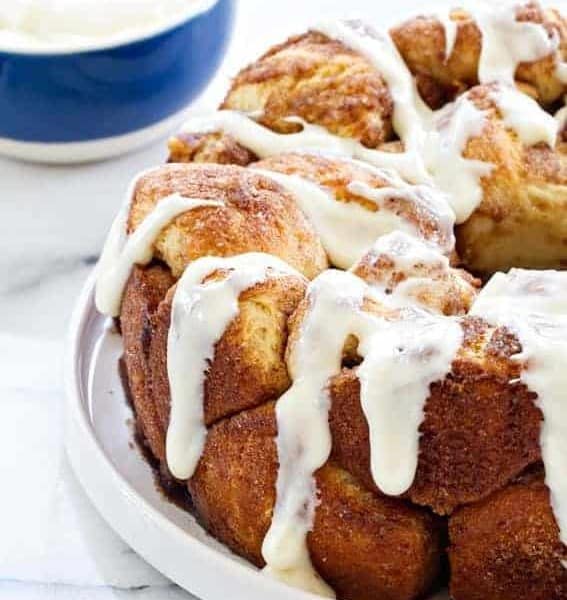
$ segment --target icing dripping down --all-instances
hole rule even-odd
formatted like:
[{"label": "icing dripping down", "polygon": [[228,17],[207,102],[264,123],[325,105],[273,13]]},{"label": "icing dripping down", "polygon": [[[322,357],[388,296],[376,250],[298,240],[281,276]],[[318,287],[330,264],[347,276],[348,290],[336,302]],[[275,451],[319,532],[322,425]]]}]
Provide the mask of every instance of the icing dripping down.
[{"label": "icing dripping down", "polygon": [[529,271],[514,269],[507,274],[495,274],[479,295],[471,310],[471,314],[481,316],[494,325],[505,326],[516,334],[522,346],[522,353],[514,358],[522,363],[521,379],[529,389],[538,394],[537,404],[543,414],[540,442],[546,477],[546,483],[550,491],[552,508],[559,528],[562,543],[567,545],[567,437],[567,337],[567,272],[549,271]]},{"label": "icing dripping down", "polygon": [[467,6],[479,26],[482,36],[482,46],[479,67],[479,82],[484,83],[501,82],[513,86],[515,82],[515,74],[519,63],[536,61],[550,55],[556,56],[559,42],[557,36],[550,36],[542,24],[517,21],[517,10],[527,4],[527,0],[504,0],[497,3],[487,1],[470,3]]},{"label": "icing dripping down", "polygon": [[554,149],[557,139],[558,129],[558,123],[553,116],[546,112],[536,101],[512,87],[500,85],[491,94],[502,116],[504,124],[515,131],[523,143],[527,145],[534,145],[542,141]]},{"label": "icing dripping down", "polygon": [[390,36],[377,31],[359,21],[333,21],[317,26],[317,30],[334,39],[338,40],[367,58],[385,80],[394,105],[393,114],[393,123],[394,129],[403,143],[405,151],[402,155],[409,163],[414,165],[415,175],[409,179],[416,182],[429,182],[429,175],[426,170],[421,155],[427,135],[425,124],[431,115],[431,110],[425,104],[419,95],[415,81]]},{"label": "icing dripping down", "polygon": [[[518,21],[517,16],[518,10],[529,4],[528,0],[506,0],[495,3],[488,0],[464,0],[458,5],[472,16],[481,32],[482,44],[479,62],[479,83],[490,83],[497,82],[513,85],[518,66],[524,62],[529,63],[552,55],[555,65],[554,74],[561,83],[567,83],[567,64],[562,58],[558,34],[550,35],[544,25],[540,23]],[[445,34],[445,61],[450,60],[458,35],[458,21],[451,20],[451,11],[441,11],[434,16],[442,24]]]},{"label": "icing dripping down", "polygon": [[452,19],[450,11],[441,11],[435,16],[443,26],[445,38],[445,61],[448,62],[454,50],[458,35],[458,22]]},{"label": "icing dripping down", "polygon": [[[182,480],[189,479],[193,474],[203,451],[207,432],[204,421],[204,385],[209,364],[213,360],[215,346],[239,311],[238,299],[241,293],[271,277],[290,275],[301,277],[293,268],[274,256],[258,253],[248,253],[229,258],[207,257],[199,259],[190,264],[177,284],[172,305],[171,322],[167,346],[167,369],[170,388],[171,404],[170,420],[166,440],[166,455],[168,467],[174,476]],[[209,276],[219,270],[229,271],[223,278],[202,282]]]},{"label": "icing dripping down", "polygon": [[181,135],[222,131],[250,150],[260,158],[266,158],[280,154],[297,151],[312,152],[319,152],[323,149],[327,154],[363,160],[372,165],[393,170],[406,179],[415,183],[428,183],[432,179],[421,168],[422,161],[415,162],[415,156],[404,153],[388,152],[366,148],[356,140],[335,135],[319,125],[310,124],[297,117],[287,117],[288,121],[302,124],[302,131],[296,133],[282,134],[275,132],[253,120],[252,115],[230,110],[220,110],[212,114],[192,118],[185,122],[181,130]]},{"label": "icing dripping down", "polygon": [[467,220],[481,203],[483,195],[481,179],[491,174],[493,166],[489,163],[463,157],[470,140],[481,135],[486,123],[486,115],[475,106],[466,96],[459,97],[456,101],[437,112],[435,116],[436,131],[431,135],[428,158],[431,171],[435,174],[435,183],[447,193],[456,216],[456,222],[460,224]]},{"label": "icing dripping down", "polygon": [[363,182],[354,181],[347,187],[350,192],[376,204],[378,211],[370,211],[355,201],[345,202],[337,200],[333,193],[325,188],[297,175],[289,175],[262,169],[254,169],[280,184],[291,193],[318,233],[333,265],[347,270],[370,248],[377,238],[398,229],[405,230],[419,236],[419,230],[414,223],[393,211],[385,202],[390,199],[399,199],[413,203],[417,208],[418,217],[425,215],[436,224],[435,240],[445,252],[451,252],[454,246],[454,237],[453,232],[454,216],[445,197],[434,190],[425,186],[411,186],[399,180],[400,187],[373,188]]},{"label": "icing dripping down", "polygon": [[375,483],[384,494],[395,496],[405,493],[413,483],[417,469],[419,450],[419,428],[424,418],[424,407],[429,394],[430,385],[445,378],[462,343],[462,331],[458,321],[448,317],[438,317],[423,311],[406,310],[402,319],[391,322],[388,327],[381,327],[376,340],[372,337],[360,339],[359,352],[365,358],[358,371],[361,387],[361,404],[369,426],[371,470]]},{"label": "icing dripping down", "polygon": [[448,257],[442,253],[437,246],[398,230],[379,238],[366,254],[360,263],[353,266],[352,271],[357,274],[359,269],[364,269],[364,264],[375,264],[382,260],[386,261],[386,266],[379,269],[380,278],[368,283],[383,293],[388,295],[388,304],[398,307],[415,306],[429,311],[438,312],[427,300],[428,295],[422,293],[428,290],[432,290],[438,281],[450,277],[452,269]]},{"label": "icing dripping down", "polygon": [[[377,484],[386,494],[403,494],[413,482],[417,465],[419,430],[431,383],[446,376],[462,340],[462,331],[457,321],[409,308],[400,311],[388,306],[386,297],[351,273],[328,270],[310,284],[307,294],[308,307],[301,326],[301,333],[291,348],[288,365],[293,384],[277,403],[276,412],[278,427],[277,446],[280,466],[277,481],[277,500],[271,525],[263,545],[263,555],[271,573],[285,580],[307,582],[306,588],[315,591],[311,584],[318,579],[309,557],[306,536],[312,527],[317,501],[314,473],[326,463],[331,450],[331,436],[328,419],[330,405],[328,381],[340,372],[344,345],[351,335],[359,340],[359,352],[363,360],[358,372],[361,383],[361,399],[371,432],[372,471]],[[379,304],[382,312],[368,313],[363,306],[368,299]]]},{"label": "icing dripping down", "polygon": [[221,202],[183,197],[176,193],[160,200],[131,236],[127,237],[127,223],[133,191],[142,174],[132,184],[125,202],[113,223],[97,268],[97,279],[95,300],[98,311],[114,318],[119,316],[123,293],[132,269],[136,264],[143,265],[150,263],[153,256],[153,244],[165,226],[178,216],[188,211],[203,207],[217,207],[222,206]]}]

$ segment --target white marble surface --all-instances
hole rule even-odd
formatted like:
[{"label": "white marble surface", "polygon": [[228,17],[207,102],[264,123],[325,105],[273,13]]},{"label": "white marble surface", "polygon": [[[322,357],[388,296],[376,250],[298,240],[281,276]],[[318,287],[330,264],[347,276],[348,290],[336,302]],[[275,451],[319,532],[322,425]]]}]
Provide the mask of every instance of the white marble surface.
[{"label": "white marble surface", "polygon": [[[121,542],[94,511],[73,478],[61,448],[60,406],[62,397],[61,364],[65,333],[76,294],[99,254],[104,237],[130,178],[141,169],[163,162],[166,156],[165,141],[119,160],[75,167],[50,167],[0,160],[0,457],[0,600],[54,599],[61,600],[139,600],[186,600],[191,597],[165,580]],[[240,0],[237,26],[228,57],[213,85],[191,110],[215,106],[236,69],[263,50],[268,44],[321,19],[353,12],[369,14],[377,25],[390,19],[385,5],[372,0],[337,1],[291,0],[270,3],[263,0]],[[415,0],[398,0],[396,10],[410,10],[421,4]]]}]

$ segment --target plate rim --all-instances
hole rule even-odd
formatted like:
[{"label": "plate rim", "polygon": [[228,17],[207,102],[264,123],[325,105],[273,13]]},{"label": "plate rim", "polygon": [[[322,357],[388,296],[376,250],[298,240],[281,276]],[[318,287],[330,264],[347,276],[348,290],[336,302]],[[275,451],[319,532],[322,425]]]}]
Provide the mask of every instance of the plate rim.
[{"label": "plate rim", "polygon": [[[122,540],[154,568],[182,588],[204,600],[226,600],[226,590],[230,589],[234,600],[248,600],[252,598],[280,600],[319,600],[320,596],[294,588],[262,574],[251,565],[246,565],[210,547],[181,528],[153,507],[123,476],[114,465],[97,438],[85,406],[81,372],[85,357],[81,346],[86,328],[90,320],[97,317],[93,299],[96,276],[95,269],[88,278],[81,291],[72,314],[64,355],[65,420],[64,429],[64,444],[73,472],[97,511]],[[184,552],[186,558],[190,555],[191,561],[185,562],[167,552],[166,547]],[[136,535],[141,530],[145,535]]]}]

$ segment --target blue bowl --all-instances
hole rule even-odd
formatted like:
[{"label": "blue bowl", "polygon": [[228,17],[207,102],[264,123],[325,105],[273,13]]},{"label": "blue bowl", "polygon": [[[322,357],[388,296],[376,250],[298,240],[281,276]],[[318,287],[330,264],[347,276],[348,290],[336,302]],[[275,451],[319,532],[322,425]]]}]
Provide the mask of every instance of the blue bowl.
[{"label": "blue bowl", "polygon": [[218,0],[204,12],[199,13],[156,33],[128,42],[73,52],[65,51],[0,51],[0,153],[24,159],[54,162],[76,162],[108,158],[140,146],[166,133],[179,113],[202,91],[217,70],[225,51],[233,23],[235,0]]}]

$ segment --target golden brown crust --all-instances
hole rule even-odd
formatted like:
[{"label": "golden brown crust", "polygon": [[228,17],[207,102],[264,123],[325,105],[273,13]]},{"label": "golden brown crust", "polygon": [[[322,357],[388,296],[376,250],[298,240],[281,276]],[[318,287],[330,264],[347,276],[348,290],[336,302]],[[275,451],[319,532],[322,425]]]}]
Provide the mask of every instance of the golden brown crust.
[{"label": "golden brown crust", "polygon": [[318,237],[289,194],[270,180],[240,167],[223,165],[171,164],[152,171],[141,178],[136,186],[128,223],[129,234],[135,230],[161,199],[176,192],[186,197],[222,201],[223,207],[200,207],[182,214],[162,230],[154,246],[154,255],[168,265],[176,277],[180,276],[189,262],[205,255],[230,256],[251,251],[268,253],[279,257],[308,277],[312,278],[327,267],[327,259]]},{"label": "golden brown crust", "polygon": [[341,43],[314,31],[292,38],[273,48],[257,61],[238,74],[221,108],[261,113],[260,123],[282,134],[301,130],[301,125],[284,120],[291,116],[299,117],[310,123],[321,125],[338,135],[355,139],[373,149],[390,138],[392,129],[391,120],[393,109],[392,100],[384,79],[366,59]]},{"label": "golden brown crust", "polygon": [[[297,175],[330,190],[338,201],[349,203],[353,202],[359,204],[369,211],[378,213],[382,208],[377,203],[350,191],[347,186],[355,181],[363,183],[374,189],[391,188],[393,184],[378,170],[374,170],[352,161],[313,154],[290,153],[275,156],[255,163],[254,167],[290,175]],[[419,204],[409,197],[404,197],[394,191],[391,197],[383,200],[383,209],[398,216],[415,228],[416,232],[425,239],[444,247],[448,246],[447,234],[439,217],[433,210],[427,210],[425,203]],[[414,193],[419,196],[420,188],[415,186]]]},{"label": "golden brown crust", "polygon": [[245,166],[258,159],[253,153],[239,144],[232,136],[219,132],[198,134],[186,134],[180,133],[170,139],[168,144],[170,153],[168,163],[206,163],[229,164]]},{"label": "golden brown crust", "polygon": [[[308,545],[315,568],[343,599],[348,600],[374,600],[378,598],[397,600],[419,598],[429,589],[440,569],[440,546],[439,523],[427,512],[394,499],[378,497],[364,490],[348,474],[329,463],[316,473],[320,503],[317,510],[313,530],[308,536]],[[217,539],[258,566],[263,566],[261,545],[270,523],[275,499],[275,485],[277,472],[276,427],[274,405],[270,403],[217,424],[210,430],[204,454],[189,488],[200,518]]]},{"label": "golden brown crust", "polygon": [[[304,295],[306,283],[301,277],[291,276],[274,277],[256,285],[240,295],[238,316],[232,321],[215,347],[214,357],[207,373],[204,392],[204,410],[205,424],[209,426],[221,419],[249,408],[255,407],[280,396],[289,387],[290,382],[284,358],[287,341],[287,323],[289,315],[293,312]],[[167,340],[170,326],[172,293],[159,306],[152,322],[152,335],[149,358],[152,382],[152,401],[159,417],[161,429],[165,432],[169,423],[170,393],[167,369]]]},{"label": "golden brown crust", "polygon": [[[463,320],[464,342],[453,364],[451,373],[444,381],[433,384],[425,409],[425,418],[420,429],[420,455],[415,481],[406,495],[412,502],[430,507],[439,514],[449,514],[459,505],[477,501],[505,485],[541,457],[539,441],[541,413],[534,403],[535,395],[518,382],[520,366],[510,358],[521,350],[516,340],[503,329],[493,329],[477,318],[467,317]],[[354,475],[371,490],[378,491],[370,472],[370,450],[368,426],[360,402],[360,386],[355,367],[345,369],[330,382],[331,406],[329,418],[333,440],[333,460]],[[303,301],[290,323],[291,330],[288,353],[296,341],[306,305]]]},{"label": "golden brown crust", "polygon": [[136,423],[142,440],[146,442],[150,450],[158,459],[163,460],[164,432],[152,399],[150,371],[151,352],[150,343],[153,333],[152,318],[174,280],[169,270],[162,265],[156,264],[145,268],[135,267],[128,281],[123,298],[120,322],[124,346],[124,359],[131,398],[136,417]]},{"label": "golden brown crust", "polygon": [[[392,29],[390,33],[394,42],[411,71],[416,76],[423,98],[435,109],[467,89],[478,84],[478,68],[482,44],[482,34],[473,18],[465,11],[459,9],[451,11],[451,19],[458,24],[457,35],[453,52],[447,61],[445,53],[445,34],[443,25],[437,18],[421,16],[407,21]],[[531,93],[544,105],[549,105],[561,98],[567,89],[556,74],[555,57],[549,56],[535,62],[519,64],[515,77],[524,90]],[[551,9],[541,9],[534,1],[518,8],[517,20],[535,23],[543,23],[550,36],[558,35],[560,39],[560,48],[563,59],[567,59],[567,24],[558,11]]]},{"label": "golden brown crust", "polygon": [[[368,427],[360,403],[356,338],[347,340],[343,371],[330,382],[332,449],[330,462],[315,474],[321,502],[308,543],[314,566],[344,600],[407,599],[422,597],[438,575],[442,548],[441,521],[417,504],[451,518],[452,593],[456,600],[567,600],[567,580],[556,559],[565,555],[549,503],[549,495],[540,477],[517,480],[519,475],[542,459],[539,443],[542,416],[527,388],[519,382],[521,364],[510,357],[522,351],[516,338],[504,329],[493,329],[477,318],[463,318],[464,342],[446,380],[432,384],[420,433],[420,454],[415,482],[402,500],[381,495],[371,476]],[[219,164],[170,165],[144,176],[137,186],[128,228],[131,233],[161,198],[173,193],[225,202],[222,208],[198,208],[166,226],[155,245],[155,256],[169,267],[135,268],[126,291],[121,316],[127,372],[139,427],[154,455],[165,465],[165,439],[169,418],[169,389],[166,354],[174,280],[191,260],[209,254],[228,256],[254,250],[275,254],[312,278],[328,266],[320,241],[290,195],[277,183],[243,168],[258,159],[229,135],[218,132],[179,136],[170,141],[170,162]],[[291,277],[261,283],[239,297],[240,313],[217,344],[205,384],[204,408],[209,434],[204,454],[189,486],[199,519],[216,538],[258,566],[262,566],[261,545],[272,518],[278,469],[274,401],[291,385],[284,358],[297,338],[305,310],[303,279]],[[513,130],[506,128],[488,86],[476,86],[481,42],[479,29],[466,12],[454,11],[451,17],[459,23],[456,47],[447,62],[443,29],[436,19],[417,18],[393,30],[394,40],[415,75],[420,92],[430,106],[439,107],[468,89],[468,99],[489,116],[481,136],[468,141],[464,157],[494,164],[493,172],[482,180],[483,201],[471,218],[457,229],[458,249],[468,269],[484,274],[513,266],[557,268],[567,265],[567,144],[525,146]],[[319,33],[310,32],[275,47],[237,76],[222,108],[258,112],[261,123],[283,134],[302,128],[285,117],[297,116],[375,149],[401,150],[392,129],[392,99],[384,80],[364,57]],[[359,203],[372,211],[377,205],[347,190],[354,178],[379,189],[389,182],[350,161],[296,153],[257,161],[255,167],[303,177],[332,190],[340,201]],[[417,269],[416,275],[435,278],[435,288],[426,288],[423,302],[444,314],[465,314],[474,298],[477,280],[456,268],[442,274]],[[551,58],[520,66],[516,74],[520,88],[545,105],[555,102],[565,91]],[[390,207],[410,222],[424,238],[439,242],[439,222],[396,197]],[[519,15],[519,19],[542,23],[560,35],[562,55],[567,58],[565,21],[554,11],[541,11],[531,3]],[[367,259],[354,272],[369,282],[395,286],[402,280],[385,261]],[[368,303],[367,310],[386,310]]]},{"label": "golden brown crust", "polygon": [[445,315],[464,315],[469,311],[480,287],[481,282],[462,269],[417,263],[411,267],[399,268],[393,258],[386,253],[380,255],[371,250],[351,269],[353,273],[371,285],[376,285],[387,294],[392,294],[398,286],[412,278],[417,278],[420,282],[411,291],[411,297],[421,305],[435,312]]},{"label": "golden brown crust", "polygon": [[549,493],[540,474],[522,480],[502,490],[480,503],[458,510],[450,520],[450,544],[449,553],[452,573],[451,592],[454,600],[562,600],[567,599],[567,570],[561,564],[560,560],[567,560],[567,549],[559,542],[559,531],[550,507]]},{"label": "golden brown crust", "polygon": [[493,165],[492,173],[482,179],[483,198],[481,204],[467,221],[456,229],[458,252],[467,268],[478,273],[492,273],[499,270],[507,270],[511,267],[561,269],[567,265],[567,155],[563,144],[553,149],[543,143],[531,147],[523,144],[516,133],[504,125],[495,100],[491,96],[494,86],[478,86],[467,93],[467,98],[488,115],[481,135],[470,139],[464,151],[464,158],[482,161]]}]

